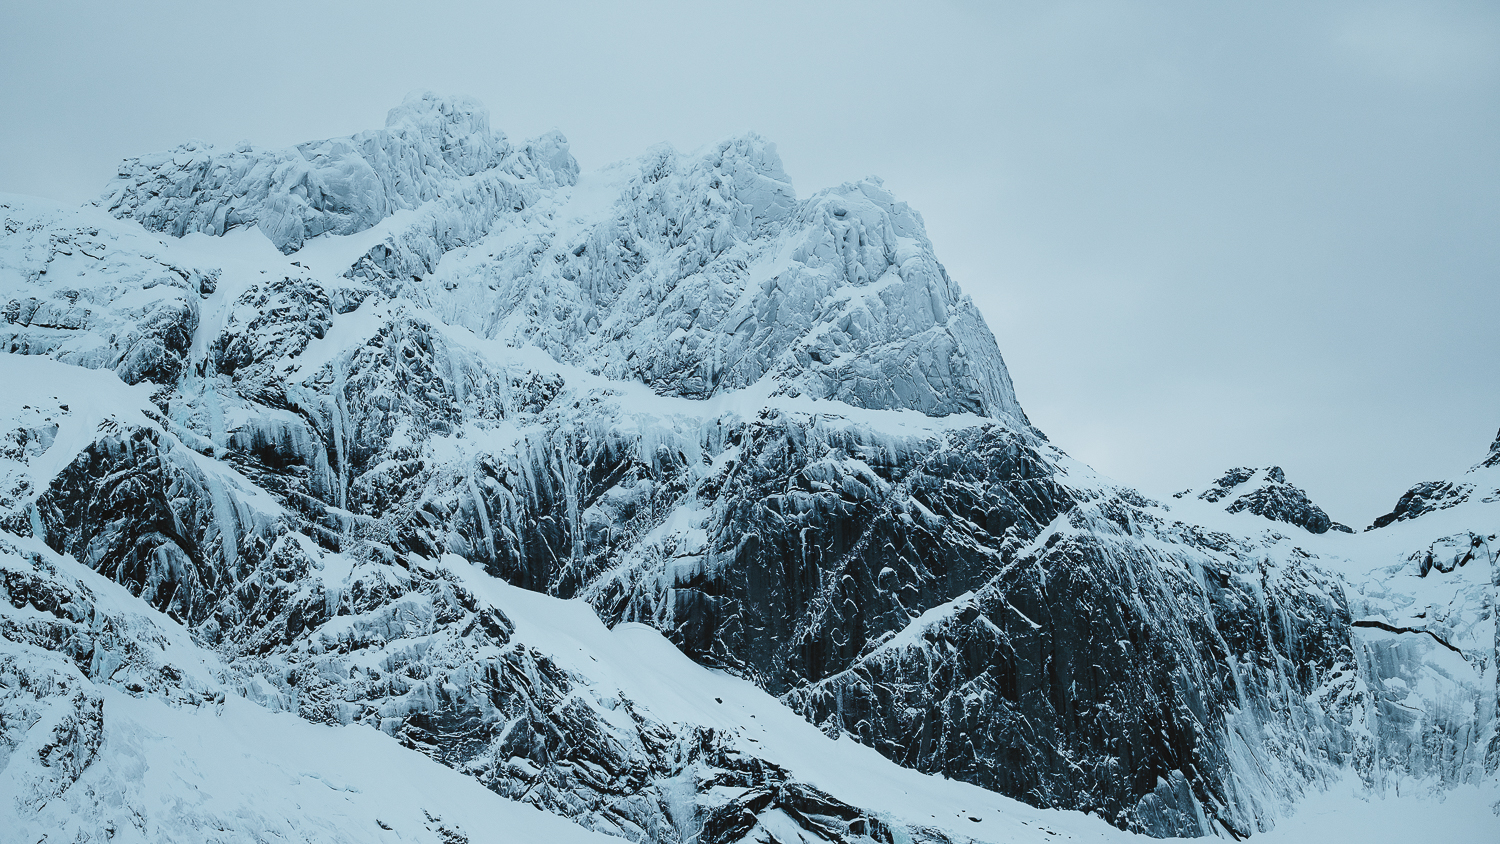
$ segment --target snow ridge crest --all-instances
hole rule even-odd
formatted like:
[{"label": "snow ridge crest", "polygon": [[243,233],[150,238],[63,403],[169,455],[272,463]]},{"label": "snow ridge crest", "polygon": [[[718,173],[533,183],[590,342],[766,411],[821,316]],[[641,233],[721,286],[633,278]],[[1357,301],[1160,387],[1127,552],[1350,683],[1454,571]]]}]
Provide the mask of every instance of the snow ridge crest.
[{"label": "snow ridge crest", "polygon": [[289,254],[320,234],[348,235],[367,229],[394,212],[435,199],[462,179],[493,169],[567,185],[576,180],[577,168],[561,135],[552,132],[515,151],[502,133],[490,131],[488,112],[476,101],[421,92],[411,95],[388,115],[386,128],[275,150],[258,149],[246,141],[226,150],[194,140],[168,151],[124,160],[98,203],[117,218],[136,220],[149,229],[180,236],[196,231],[217,236],[237,227],[256,224],[280,251]]},{"label": "snow ridge crest", "polygon": [[938,262],[919,215],[874,178],[841,185],[799,200],[773,143],[749,132],[688,155],[663,145],[581,179],[565,138],[554,131],[514,148],[490,125],[487,111],[474,100],[417,92],[389,113],[385,128],[279,150],[187,144],[170,152],[126,160],[100,203],[110,214],[177,237],[195,231],[217,236],[253,224],[284,254],[298,252],[313,239],[351,235],[381,225],[384,236],[335,270],[340,277],[386,297],[417,303],[447,323],[511,345],[540,347],[557,360],[612,379],[644,383],[660,394],[701,400],[758,385],[774,395],[827,399],[869,409],[911,409],[933,417],[969,413],[1028,426],[996,343],[982,317]]}]

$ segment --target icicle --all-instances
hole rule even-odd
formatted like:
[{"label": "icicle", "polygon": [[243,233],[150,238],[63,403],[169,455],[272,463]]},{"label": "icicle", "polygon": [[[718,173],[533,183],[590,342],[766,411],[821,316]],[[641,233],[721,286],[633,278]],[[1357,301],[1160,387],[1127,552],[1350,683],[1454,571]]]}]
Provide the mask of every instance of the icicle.
[{"label": "icicle", "polygon": [[492,562],[496,561],[496,555],[494,538],[485,503],[475,478],[478,471],[477,464],[471,470],[467,479],[467,484],[472,497],[478,521],[485,540],[488,555],[487,560]]},{"label": "icicle", "polygon": [[226,570],[237,574],[239,567],[238,538],[238,513],[220,477],[216,475],[209,474],[204,477],[210,494],[214,522],[218,531]]},{"label": "icicle", "polygon": [[330,422],[335,444],[337,463],[337,505],[342,509],[347,509],[347,493],[348,471],[345,440],[346,432],[347,409],[345,399],[346,371],[343,357],[336,357],[333,363],[334,379]]},{"label": "icicle", "polygon": [[[558,471],[562,478],[565,507],[572,547],[572,559],[575,563],[583,560],[585,553],[582,534],[582,514],[579,507],[579,482],[578,477],[580,468],[576,462],[569,459],[566,454],[555,454],[559,464]],[[568,453],[572,454],[573,444],[570,439],[565,440]]]},{"label": "icicle", "polygon": [[210,435],[210,439],[214,447],[214,457],[223,457],[226,451],[228,442],[226,433],[221,399],[218,393],[216,384],[218,375],[204,379],[204,398],[208,416]]},{"label": "icicle", "polygon": [[448,348],[445,343],[441,350],[445,361],[447,372],[447,382],[450,388],[453,399],[460,404],[464,403],[468,397],[466,381],[467,373],[466,361],[459,359],[457,351]]},{"label": "icicle", "polygon": [[39,509],[35,502],[28,507],[33,538],[46,542],[46,530],[41,518]]}]

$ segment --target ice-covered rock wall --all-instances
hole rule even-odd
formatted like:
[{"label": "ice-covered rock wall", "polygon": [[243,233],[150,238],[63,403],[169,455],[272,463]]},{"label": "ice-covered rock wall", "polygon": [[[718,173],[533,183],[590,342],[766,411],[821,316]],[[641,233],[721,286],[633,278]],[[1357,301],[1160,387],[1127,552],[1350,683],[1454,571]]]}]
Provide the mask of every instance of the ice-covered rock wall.
[{"label": "ice-covered rock wall", "polygon": [[[246,142],[226,151],[195,141],[168,152],[125,160],[99,203],[117,217],[137,220],[147,228],[177,236],[197,231],[219,236],[235,227],[254,225],[282,252],[294,252],[310,239],[326,233],[345,235],[368,229],[397,210],[413,208],[458,187],[462,179],[497,169],[516,179],[544,177],[553,183],[570,184],[578,170],[563,141],[550,136],[516,151],[502,134],[490,130],[488,112],[474,100],[439,97],[416,93],[388,114],[385,128],[279,150],[258,149]],[[542,156],[533,155],[538,146],[546,150]]]},{"label": "ice-covered rock wall", "polygon": [[45,355],[83,367],[112,369],[127,383],[146,381],[170,386],[179,377],[200,316],[200,298],[215,288],[216,271],[201,272],[161,259],[153,239],[138,232],[116,230],[80,214],[13,197],[0,198],[0,220],[4,226],[5,248],[0,252],[0,348],[9,353]]},{"label": "ice-covered rock wall", "polygon": [[[505,794],[634,841],[739,841],[788,822],[808,837],[884,840],[879,812],[815,791],[781,766],[695,721],[654,714],[518,638],[516,626],[470,575],[587,603],[609,625],[649,624],[695,660],[752,680],[831,735],[850,735],[898,763],[1155,835],[1248,834],[1268,828],[1309,790],[1353,770],[1374,788],[1415,779],[1436,787],[1492,779],[1500,762],[1495,736],[1495,465],[1410,493],[1381,530],[1349,534],[1277,470],[1232,470],[1204,493],[1155,503],[1072,462],[1026,421],[992,334],[935,257],[918,215],[872,179],[797,198],[772,144],[749,134],[689,155],[664,148],[581,177],[560,134],[510,147],[474,103],[423,96],[393,111],[386,129],[280,152],[194,149],[128,162],[100,208],[71,211],[6,197],[0,275],[7,352],[54,358],[10,370],[88,385],[71,393],[39,387],[6,412],[0,464],[0,530],[74,560],[189,629],[196,645],[215,651],[218,689],[325,723],[369,725]],[[87,765],[90,690],[60,667],[45,700],[66,699],[80,737],[57,770]],[[37,725],[47,704],[17,697],[10,705]]]},{"label": "ice-covered rock wall", "polygon": [[772,144],[750,134],[694,157],[663,147],[600,174],[575,191],[578,169],[561,134],[551,133],[515,149],[489,127],[487,113],[475,103],[426,94],[393,109],[384,129],[277,151],[189,144],[174,152],[128,160],[99,204],[114,215],[175,236],[198,232],[214,235],[252,224],[286,254],[322,234],[347,235],[368,230],[401,209],[415,210],[344,270],[345,277],[422,303],[484,336],[536,345],[558,358],[615,378],[641,380],[662,393],[700,398],[748,386],[769,375],[788,393],[831,398],[865,407],[906,407],[937,415],[960,411],[1025,420],[995,343],[978,312],[935,260],[919,216],[874,180],[845,185],[799,203]]}]

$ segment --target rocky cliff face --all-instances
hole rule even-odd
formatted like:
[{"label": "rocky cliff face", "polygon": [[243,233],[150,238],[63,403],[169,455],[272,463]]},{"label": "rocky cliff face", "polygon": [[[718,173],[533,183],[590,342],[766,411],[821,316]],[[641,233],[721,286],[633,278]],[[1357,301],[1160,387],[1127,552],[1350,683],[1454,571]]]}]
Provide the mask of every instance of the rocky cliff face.
[{"label": "rocky cliff face", "polygon": [[[0,269],[12,399],[0,469],[0,526],[17,551],[5,641],[54,655],[5,705],[28,713],[10,748],[49,734],[46,774],[25,773],[32,793],[61,793],[88,767],[108,689],[172,700],[241,697],[324,724],[366,724],[490,788],[608,834],[641,841],[954,840],[997,832],[887,815],[872,792],[805,779],[791,760],[808,738],[769,747],[750,719],[724,722],[720,702],[686,715],[610,670],[603,650],[580,662],[564,638],[527,633],[525,593],[580,600],[617,632],[652,627],[693,660],[747,679],[831,736],[850,736],[901,766],[978,785],[1037,806],[1079,809],[1150,835],[1246,834],[1268,828],[1306,792],[1352,769],[1375,788],[1402,776],[1447,785],[1495,778],[1496,653],[1493,461],[1476,468],[1459,507],[1406,507],[1402,524],[1349,536],[1278,470],[1233,470],[1202,495],[1155,503],[1074,463],[1027,422],[990,331],[935,258],[918,215],[871,180],[797,199],[771,144],[749,135],[688,157],[665,148],[582,177],[559,135],[511,148],[475,104],[422,96],[393,111],[386,129],[284,151],[191,149],[127,162],[97,208],[74,212],[7,197]],[[194,679],[151,662],[145,680],[99,664],[81,629],[87,602],[48,580],[70,560],[120,586],[208,659]],[[833,759],[849,742],[816,741]]]}]

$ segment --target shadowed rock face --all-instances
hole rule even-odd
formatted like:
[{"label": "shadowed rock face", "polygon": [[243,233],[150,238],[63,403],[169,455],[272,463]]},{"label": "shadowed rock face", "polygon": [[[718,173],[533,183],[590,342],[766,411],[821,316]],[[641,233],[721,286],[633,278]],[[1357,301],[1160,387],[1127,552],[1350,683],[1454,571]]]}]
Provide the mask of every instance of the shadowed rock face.
[{"label": "shadowed rock face", "polygon": [[[1036,449],[1037,441],[997,425],[963,430],[940,439],[915,442],[889,453],[854,432],[820,432],[793,418],[769,417],[740,432],[737,463],[711,491],[716,503],[702,569],[674,582],[665,619],[677,644],[696,659],[754,677],[766,689],[779,693],[845,670],[855,658],[906,627],[912,618],[986,581],[1074,500],[1071,494],[1051,479],[1051,467]],[[608,617],[642,618],[643,596],[593,589],[594,601]]]},{"label": "shadowed rock face", "polygon": [[[1156,835],[1197,835],[1206,832],[1199,805],[1210,822],[1244,835],[1258,830],[1260,820],[1249,788],[1214,772],[1240,769],[1234,731],[1225,714],[1284,685],[1310,695],[1354,666],[1346,632],[1350,616],[1325,575],[1299,571],[1260,571],[1234,547],[1218,551],[1181,541],[1165,560],[1147,544],[1177,529],[1154,522],[1126,501],[1115,499],[1082,506],[972,595],[962,598],[908,639],[859,658],[846,672],[788,693],[784,699],[832,733],[849,732],[903,764],[966,780],[1042,805],[1069,805],[1099,813],[1118,825]],[[1335,726],[1280,750],[1316,754],[1347,752],[1354,740],[1345,727]]]},{"label": "shadowed rock face", "polygon": [[[32,490],[6,467],[40,460],[58,429],[49,417],[15,430],[0,455],[0,527],[44,540],[184,623],[228,660],[242,693],[324,723],[368,723],[496,790],[636,841],[729,842],[752,838],[770,812],[825,840],[942,840],[938,832],[890,829],[875,807],[849,807],[699,725],[663,723],[515,640],[515,624],[444,568],[459,558],[523,589],[586,600],[607,623],[649,623],[695,660],[749,678],[831,734],[849,734],[898,763],[1159,836],[1264,830],[1309,788],[1350,768],[1372,782],[1418,769],[1397,733],[1421,728],[1446,783],[1473,780],[1485,727],[1455,704],[1413,727],[1395,679],[1416,689],[1425,642],[1392,656],[1359,637],[1426,630],[1465,660],[1493,658],[1469,639],[1396,616],[1383,587],[1357,592],[1282,533],[1343,531],[1277,468],[1232,470],[1198,498],[1259,519],[1235,536],[1206,529],[1073,463],[1026,421],[991,333],[933,254],[917,214],[871,179],[797,200],[772,145],[750,134],[691,157],[663,148],[582,179],[560,135],[512,148],[473,103],[419,97],[392,112],[387,129],[277,152],[191,148],[126,163],[103,204],[111,214],[172,235],[254,225],[281,250],[381,225],[344,263],[178,268],[129,233],[11,207],[0,262],[12,348],[158,385],[142,422],[103,421]],[[1448,536],[1432,544],[1433,577],[1470,574],[1479,556]],[[1407,493],[1390,520],[1414,518],[1468,498],[1435,489]],[[51,266],[83,280],[63,291]]]}]

